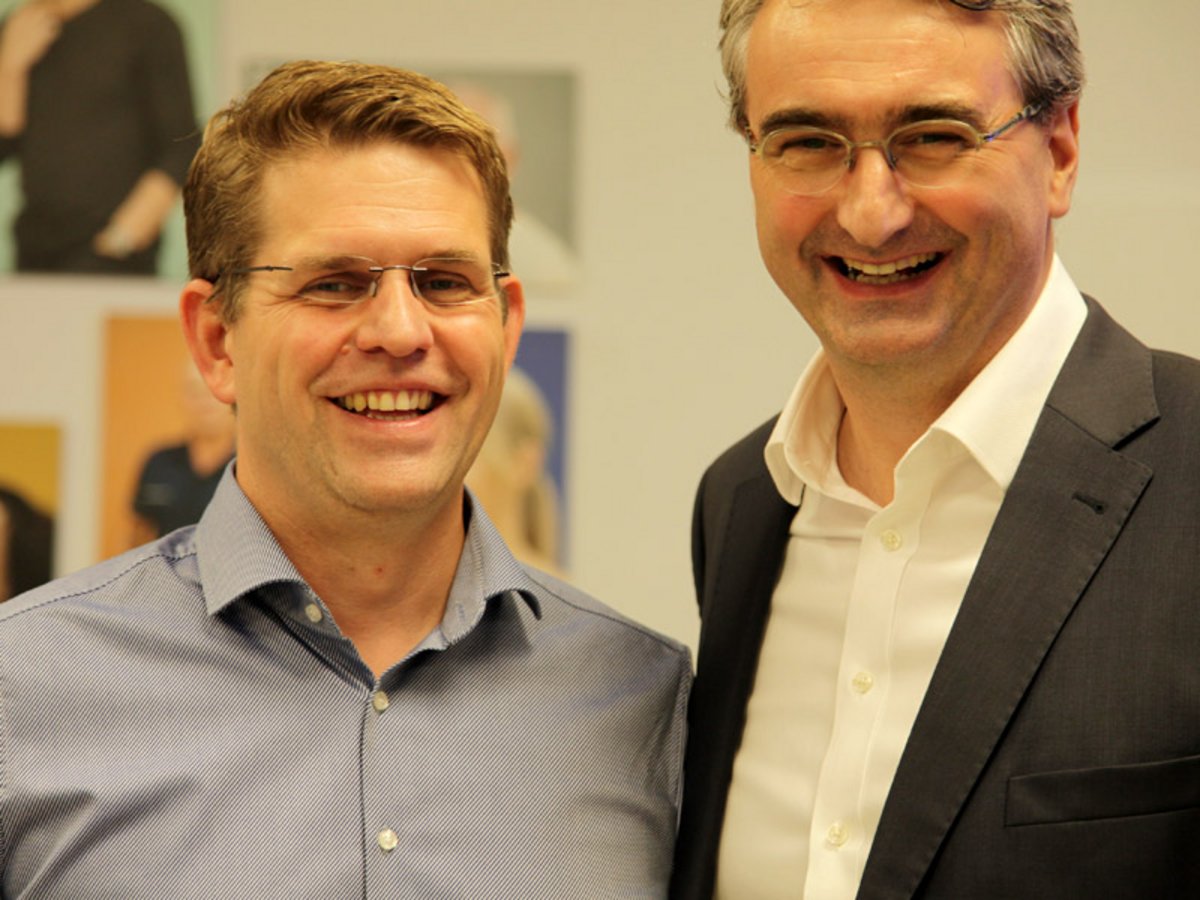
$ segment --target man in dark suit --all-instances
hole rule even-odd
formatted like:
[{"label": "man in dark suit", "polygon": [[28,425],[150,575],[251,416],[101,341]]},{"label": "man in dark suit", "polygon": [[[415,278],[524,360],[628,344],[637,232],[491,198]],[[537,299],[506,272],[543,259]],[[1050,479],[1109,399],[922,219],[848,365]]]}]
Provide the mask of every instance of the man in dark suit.
[{"label": "man in dark suit", "polygon": [[700,486],[694,521],[694,564],[702,622],[673,896],[680,898],[1142,898],[1200,897],[1200,455],[1200,364],[1143,347],[1078,290],[1054,251],[1052,221],[1068,212],[1076,172],[1082,65],[1069,0],[724,0],[721,43],[734,125],[748,140],[760,246],[767,269],[822,343],[780,416],[737,443],[713,464]]}]

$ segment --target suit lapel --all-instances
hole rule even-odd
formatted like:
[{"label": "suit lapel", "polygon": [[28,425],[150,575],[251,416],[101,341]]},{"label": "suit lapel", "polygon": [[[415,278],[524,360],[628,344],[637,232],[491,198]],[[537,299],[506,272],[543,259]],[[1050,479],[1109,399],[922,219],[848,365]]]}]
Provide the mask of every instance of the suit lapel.
[{"label": "suit lapel", "polygon": [[719,528],[708,536],[707,558],[709,567],[701,597],[703,627],[698,657],[700,663],[690,702],[691,734],[685,764],[685,813],[679,827],[677,865],[673,877],[672,897],[711,897],[717,853],[734,758],[739,744],[775,583],[787,543],[790,523],[796,509],[782,500],[761,460],[760,450],[752,475],[735,486],[728,511],[718,517]]},{"label": "suit lapel", "polygon": [[934,673],[888,795],[858,896],[863,899],[913,897],[1063,624],[1116,539],[1152,474],[1146,467],[1112,448],[1157,417],[1148,352],[1089,300],[1089,316],[1049,398],[998,515]]}]

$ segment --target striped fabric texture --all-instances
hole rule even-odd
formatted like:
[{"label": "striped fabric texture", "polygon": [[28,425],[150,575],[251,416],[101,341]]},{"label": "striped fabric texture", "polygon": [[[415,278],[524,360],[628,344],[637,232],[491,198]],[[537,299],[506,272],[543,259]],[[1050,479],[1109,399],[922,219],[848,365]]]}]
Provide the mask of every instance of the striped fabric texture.
[{"label": "striped fabric texture", "polygon": [[7,898],[585,898],[665,896],[678,812],[690,662],[686,648],[623,618],[577,590],[516,563],[482,510],[475,506],[443,622],[406,658],[377,681],[237,486],[231,467],[200,524],[0,605],[0,896]]}]

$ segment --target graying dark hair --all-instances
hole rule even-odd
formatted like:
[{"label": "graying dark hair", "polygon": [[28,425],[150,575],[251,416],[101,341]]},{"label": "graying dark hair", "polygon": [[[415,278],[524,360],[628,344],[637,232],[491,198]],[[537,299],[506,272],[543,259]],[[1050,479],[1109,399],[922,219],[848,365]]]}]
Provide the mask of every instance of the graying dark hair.
[{"label": "graying dark hair", "polygon": [[[1069,105],[1080,96],[1084,83],[1084,70],[1077,29],[1069,0],[996,0],[990,9],[976,14],[1005,14],[1010,66],[1026,103],[1043,106],[1043,120],[1055,109]],[[766,0],[722,0],[719,24],[721,32],[719,43],[722,64],[728,85],[729,123],[735,130],[743,131],[747,128],[745,75],[748,38],[753,22]]]}]

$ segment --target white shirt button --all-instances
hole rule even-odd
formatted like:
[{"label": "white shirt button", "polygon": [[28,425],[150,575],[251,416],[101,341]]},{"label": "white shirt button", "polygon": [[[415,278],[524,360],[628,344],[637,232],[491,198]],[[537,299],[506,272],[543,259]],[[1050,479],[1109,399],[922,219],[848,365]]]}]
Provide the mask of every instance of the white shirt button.
[{"label": "white shirt button", "polygon": [[884,549],[890,552],[900,549],[903,544],[903,538],[899,531],[892,529],[887,529],[880,534],[880,542]]},{"label": "white shirt button", "polygon": [[388,709],[390,702],[387,694],[383,690],[378,690],[373,693],[371,700],[372,706],[377,713],[382,713]]},{"label": "white shirt button", "polygon": [[828,845],[835,848],[839,848],[846,844],[849,838],[849,829],[841,822],[836,822],[831,825],[827,831],[826,838]]},{"label": "white shirt button", "polygon": [[385,853],[389,853],[395,849],[398,845],[398,837],[394,830],[388,828],[379,832],[377,836],[377,841],[379,846]]},{"label": "white shirt button", "polygon": [[851,681],[852,690],[859,694],[866,694],[873,688],[874,682],[873,676],[869,672],[861,671],[854,675]]},{"label": "white shirt button", "polygon": [[320,623],[324,617],[322,610],[316,603],[308,603],[304,609],[305,614],[309,621],[315,624]]}]

